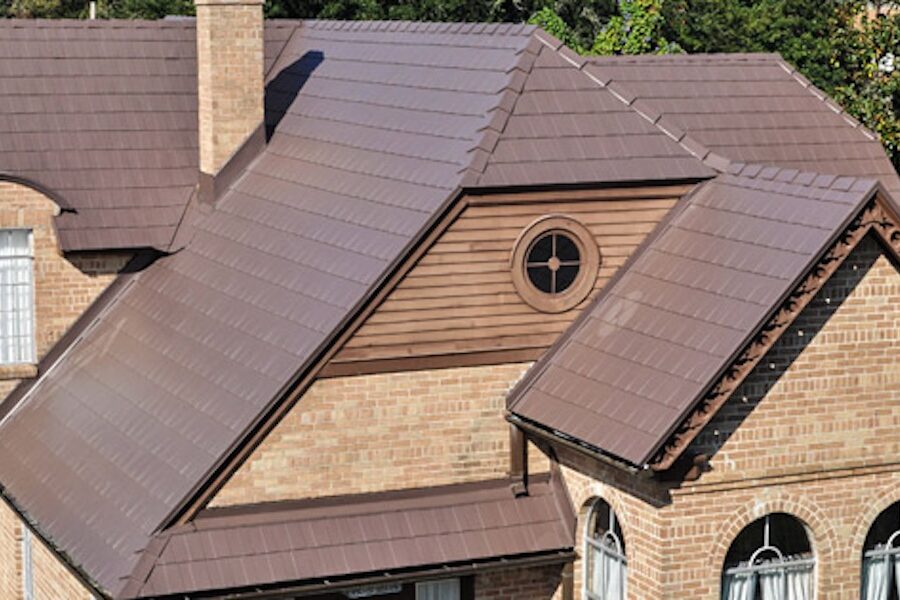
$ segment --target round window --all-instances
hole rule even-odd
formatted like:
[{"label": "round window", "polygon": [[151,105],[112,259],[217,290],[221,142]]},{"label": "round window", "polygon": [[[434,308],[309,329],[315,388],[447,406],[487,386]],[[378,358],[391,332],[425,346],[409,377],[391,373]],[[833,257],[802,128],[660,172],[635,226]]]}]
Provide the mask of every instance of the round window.
[{"label": "round window", "polygon": [[581,224],[567,216],[547,216],[533,223],[520,235],[512,254],[512,269],[513,281],[521,297],[533,307],[544,312],[561,312],[572,308],[582,301],[593,288],[600,260],[599,251],[591,233]]}]

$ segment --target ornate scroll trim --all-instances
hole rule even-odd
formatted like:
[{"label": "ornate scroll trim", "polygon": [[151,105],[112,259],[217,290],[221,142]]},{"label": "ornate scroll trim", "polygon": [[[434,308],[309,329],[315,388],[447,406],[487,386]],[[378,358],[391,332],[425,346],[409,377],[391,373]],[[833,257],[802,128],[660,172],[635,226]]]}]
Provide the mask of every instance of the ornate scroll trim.
[{"label": "ornate scroll trim", "polygon": [[807,275],[782,304],[775,314],[750,341],[745,349],[704,396],[650,461],[651,468],[656,471],[668,470],[677,459],[753,370],[760,361],[862,240],[870,232],[875,232],[893,253],[895,260],[900,261],[900,218],[875,195],[862,209],[820,261],[812,267]]}]

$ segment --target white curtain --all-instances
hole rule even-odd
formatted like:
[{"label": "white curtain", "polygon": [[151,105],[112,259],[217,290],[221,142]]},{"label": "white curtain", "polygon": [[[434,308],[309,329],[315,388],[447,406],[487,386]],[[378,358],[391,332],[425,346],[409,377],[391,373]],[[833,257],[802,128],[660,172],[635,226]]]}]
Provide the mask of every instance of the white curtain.
[{"label": "white curtain", "polygon": [[33,323],[34,319],[33,306],[33,285],[31,241],[31,232],[27,230],[0,230],[0,364],[30,363],[35,361]]},{"label": "white curtain", "polygon": [[813,568],[810,566],[797,569],[789,569],[786,571],[787,585],[787,600],[812,600],[813,596]]},{"label": "white curtain", "polygon": [[888,557],[881,556],[865,558],[863,562],[863,590],[864,596],[862,600],[887,600],[889,596],[889,578],[891,565]]},{"label": "white curtain", "polygon": [[755,600],[756,580],[756,575],[752,573],[747,574],[726,575],[724,579],[722,600]]},{"label": "white curtain", "polygon": [[416,600],[460,600],[460,581],[457,579],[450,579],[437,581],[420,583],[416,585]]},{"label": "white curtain", "polygon": [[764,571],[759,574],[759,578],[761,591],[761,600],[788,600],[788,596],[786,595],[785,574],[782,569]]},{"label": "white curtain", "polygon": [[588,580],[590,584],[589,592],[604,600],[624,600],[627,596],[626,588],[627,582],[627,576],[626,565],[623,559],[615,554],[596,548],[591,548],[591,563],[589,567]]},{"label": "white curtain", "polygon": [[894,555],[894,566],[895,570],[894,583],[895,584],[898,597],[900,597],[900,555]]},{"label": "white curtain", "polygon": [[605,591],[602,587],[598,588],[605,592],[601,596],[606,600],[625,600],[625,565],[619,557],[601,551],[602,569],[606,576],[606,580]]}]

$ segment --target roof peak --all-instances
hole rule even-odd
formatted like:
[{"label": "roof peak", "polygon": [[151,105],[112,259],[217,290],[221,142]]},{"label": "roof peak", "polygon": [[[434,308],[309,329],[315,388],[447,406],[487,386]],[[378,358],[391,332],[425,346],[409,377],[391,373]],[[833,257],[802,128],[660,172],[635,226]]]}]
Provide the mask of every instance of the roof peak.
[{"label": "roof peak", "polygon": [[663,54],[617,55],[601,55],[587,57],[588,62],[597,64],[638,62],[645,63],[670,63],[677,62],[681,63],[738,62],[760,62],[783,61],[779,53],[760,53],[697,53]]}]

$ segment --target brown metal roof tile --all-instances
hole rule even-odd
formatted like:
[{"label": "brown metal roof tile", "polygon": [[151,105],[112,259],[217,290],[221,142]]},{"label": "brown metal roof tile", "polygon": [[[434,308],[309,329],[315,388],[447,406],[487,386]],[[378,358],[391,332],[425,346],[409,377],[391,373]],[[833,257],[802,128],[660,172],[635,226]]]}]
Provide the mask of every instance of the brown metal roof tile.
[{"label": "brown metal roof tile", "polygon": [[893,193],[900,192],[900,180],[876,137],[850,119],[830,100],[775,54],[748,55],[743,59],[734,54],[694,55],[593,58],[585,69],[617,90],[627,99],[635,98],[633,106],[654,119],[658,117],[684,131],[698,144],[732,161],[768,164],[842,175],[876,177]]},{"label": "brown metal roof tile", "polygon": [[[573,548],[574,516],[558,475],[552,479],[536,475],[529,486],[529,496],[517,498],[512,492],[509,479],[351,497],[205,510],[197,519],[197,527],[186,526],[161,535],[169,540],[140,588],[129,597],[216,591],[263,585],[272,586],[313,582],[341,576],[360,576],[398,570],[421,569],[456,563],[514,558],[519,555],[558,552]],[[503,520],[484,519],[484,515],[502,516]],[[283,550],[287,545],[296,549],[288,555]],[[374,530],[368,528],[379,521],[385,523]],[[436,528],[433,523],[443,521],[445,526]],[[447,532],[446,522],[456,524]],[[279,535],[283,541],[271,543]]]},{"label": "brown metal roof tile", "polygon": [[[454,198],[470,156],[501,99],[505,83],[511,81],[533,29],[510,34],[430,34],[415,25],[396,35],[367,26],[365,40],[356,41],[344,28],[330,29],[313,24],[294,28],[290,37],[279,27],[270,81],[285,69],[305,68],[307,80],[285,111],[266,149],[220,198],[212,212],[194,219],[189,244],[178,253],[159,260],[133,280],[98,322],[9,415],[0,428],[0,447],[29,449],[0,466],[4,492],[36,522],[38,530],[108,594],[118,595],[152,535],[238,442],[296,374],[304,370],[430,222]],[[110,156],[117,169],[66,172],[65,183],[85,192],[84,206],[95,210],[91,224],[67,214],[60,239],[82,244],[128,243],[127,191],[138,187],[134,219],[161,238],[178,222],[179,200],[146,192],[160,181],[181,181],[171,167],[188,154],[146,155],[155,143],[171,143],[168,133],[182,126],[175,113],[128,112],[123,128],[155,132],[140,144],[140,153]],[[61,124],[80,134],[79,141],[119,149],[120,139],[102,137],[117,126],[103,112],[87,116],[80,128],[54,113],[45,126]],[[242,544],[227,536],[197,548],[198,555],[239,553]],[[192,573],[174,569],[153,582],[154,589],[200,581]],[[60,166],[73,169],[95,164],[89,152],[54,158]],[[351,531],[313,530],[315,538],[352,538]],[[132,174],[122,167],[137,159],[156,166]],[[194,28],[189,22],[175,27],[192,46]],[[306,59],[313,50],[325,57],[314,70]],[[99,37],[120,25],[103,25],[89,34]],[[247,578],[226,568],[221,577]],[[421,85],[423,73],[435,86]],[[164,43],[146,50],[163,52]]]},{"label": "brown metal roof tile", "polygon": [[662,225],[619,278],[599,296],[562,340],[536,364],[510,396],[508,406],[514,417],[575,438],[635,465],[645,465],[675,427],[779,303],[875,191],[874,180],[858,185],[856,180],[782,172],[748,164],[737,174],[722,174],[683,199],[670,220]]}]

